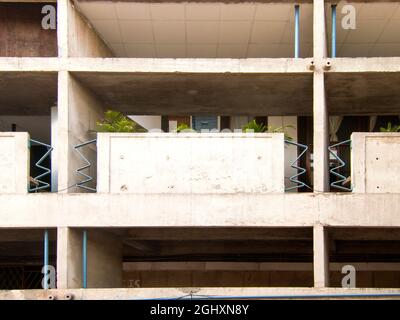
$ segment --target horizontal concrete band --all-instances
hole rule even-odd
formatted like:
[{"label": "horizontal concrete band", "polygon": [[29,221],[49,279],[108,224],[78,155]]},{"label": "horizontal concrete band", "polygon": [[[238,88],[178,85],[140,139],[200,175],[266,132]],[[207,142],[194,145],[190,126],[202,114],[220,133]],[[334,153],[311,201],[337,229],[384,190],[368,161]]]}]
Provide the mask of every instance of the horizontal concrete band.
[{"label": "horizontal concrete band", "polygon": [[301,227],[319,224],[330,226],[400,227],[400,194],[342,194],[328,193],[314,194],[310,193],[288,194],[148,194],[42,194],[23,195],[0,195],[0,220],[3,228],[42,227],[180,227],[284,227]]},{"label": "horizontal concrete band", "polygon": [[143,288],[115,289],[72,289],[38,290],[22,290],[0,291],[0,300],[14,299],[45,299],[68,300],[73,299],[80,300],[103,299],[135,300],[165,298],[180,298],[184,297],[191,298],[201,297],[218,298],[227,298],[242,297],[266,299],[316,299],[320,298],[343,299],[358,299],[362,298],[381,299],[400,299],[400,289],[350,288],[262,288],[250,287],[248,288]]},{"label": "horizontal concrete band", "polygon": [[[56,58],[0,57],[0,72],[49,72],[53,71],[92,72],[119,72],[156,73],[164,72],[201,73],[295,73],[312,73],[310,66],[312,60],[316,68],[324,68],[327,73],[352,73],[375,72],[400,72],[400,57],[356,58],[315,59],[311,58],[259,58],[237,59],[225,59],[221,58],[211,59],[201,58],[197,59],[189,58],[167,59],[157,58]],[[328,60],[330,64],[329,69],[325,67]]]}]

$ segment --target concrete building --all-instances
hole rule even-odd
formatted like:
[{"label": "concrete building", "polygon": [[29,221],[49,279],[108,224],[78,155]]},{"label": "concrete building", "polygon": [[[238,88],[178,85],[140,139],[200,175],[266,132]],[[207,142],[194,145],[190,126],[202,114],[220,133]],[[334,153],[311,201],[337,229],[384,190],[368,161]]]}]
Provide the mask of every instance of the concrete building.
[{"label": "concrete building", "polygon": [[[0,3],[0,299],[132,299],[193,296],[300,297],[308,296],[335,297],[393,298],[400,297],[400,133],[379,130],[400,124],[400,2],[385,2],[273,1],[134,1],[59,0],[47,3],[31,0]],[[96,133],[96,123],[108,108],[121,111],[147,129],[161,129],[166,132],[130,133]],[[239,129],[251,119],[274,127],[285,126],[292,140],[286,141],[283,133],[240,133],[234,132],[170,133],[182,122],[199,131],[203,129]],[[42,289],[42,267],[48,275]]]}]

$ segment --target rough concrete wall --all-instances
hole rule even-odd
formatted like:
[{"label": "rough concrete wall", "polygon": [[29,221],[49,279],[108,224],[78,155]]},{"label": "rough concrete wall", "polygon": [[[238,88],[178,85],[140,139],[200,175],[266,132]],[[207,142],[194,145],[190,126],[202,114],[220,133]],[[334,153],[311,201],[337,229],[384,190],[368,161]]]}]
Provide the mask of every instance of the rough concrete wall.
[{"label": "rough concrete wall", "polygon": [[[87,288],[117,288],[122,286],[122,245],[118,238],[110,233],[97,230],[87,230]],[[70,288],[82,288],[82,251],[83,229],[62,228],[58,228],[57,249],[57,288],[61,289]]]},{"label": "rough concrete wall", "polygon": [[[297,135],[297,116],[269,116],[268,119],[268,125],[276,128],[286,126],[293,126],[293,128],[285,128],[285,132],[292,137],[294,142],[298,142]],[[285,145],[285,151],[284,149],[285,155],[284,163],[285,169],[285,189],[296,185],[294,183],[290,182],[289,178],[298,172],[297,170],[292,168],[291,164],[297,157],[297,147],[293,145]],[[298,190],[293,188],[292,192],[296,192]]]},{"label": "rough concrete wall", "polygon": [[116,134],[100,133],[98,137],[98,192],[125,193],[225,193],[268,193],[283,192],[284,188],[283,155],[284,150],[283,139],[283,134],[236,134],[226,133],[208,134],[204,133],[136,134]]},{"label": "rough concrete wall", "polygon": [[[123,287],[140,287],[144,288],[157,287],[263,287],[309,287],[313,286],[313,278],[312,271],[209,271],[169,271],[136,271],[124,272],[123,277]],[[356,275],[356,287],[363,288],[400,288],[400,271],[358,271]],[[341,287],[341,282],[344,276],[340,271],[335,272],[330,272],[331,287]]]},{"label": "rough concrete wall", "polygon": [[[95,138],[97,136],[92,131],[96,129],[96,122],[104,117],[104,108],[101,102],[87,89],[70,75],[68,87],[68,142],[68,187],[86,178],[76,174],[75,170],[85,165],[84,161],[74,149],[74,146]],[[94,144],[79,149],[88,159],[92,165],[89,170],[85,170],[93,177],[96,177],[97,152]],[[70,192],[81,192],[85,190],[73,188],[67,190]],[[95,182],[88,184],[88,186],[95,187]]]},{"label": "rough concrete wall", "polygon": [[88,288],[118,288],[122,286],[122,242],[115,236],[111,233],[97,230],[88,230],[88,246],[87,250],[88,254]]},{"label": "rough concrete wall", "polygon": [[225,271],[136,271],[124,272],[123,279],[123,283],[124,287],[140,287],[144,288],[155,287],[309,287],[313,286],[313,278],[312,271]]},{"label": "rough concrete wall", "polygon": [[86,19],[81,13],[77,11],[75,6],[68,0],[68,34],[68,52],[70,57],[111,57],[115,55],[112,52],[94,30]]},{"label": "rough concrete wall", "polygon": [[400,133],[353,133],[351,137],[352,142],[351,157],[351,164],[352,168],[351,173],[352,179],[353,191],[357,193],[400,193],[400,181],[398,178],[400,175],[400,153],[395,151],[400,147]]},{"label": "rough concrete wall", "polygon": [[7,57],[57,57],[57,32],[53,29],[43,29],[41,25],[42,19],[45,15],[41,13],[42,7],[49,3],[0,3],[0,56]]},{"label": "rough concrete wall", "polygon": [[23,132],[18,133],[14,132],[4,132],[0,134],[0,193],[27,193],[27,189],[29,176],[29,156],[28,141],[29,137],[27,133]]}]

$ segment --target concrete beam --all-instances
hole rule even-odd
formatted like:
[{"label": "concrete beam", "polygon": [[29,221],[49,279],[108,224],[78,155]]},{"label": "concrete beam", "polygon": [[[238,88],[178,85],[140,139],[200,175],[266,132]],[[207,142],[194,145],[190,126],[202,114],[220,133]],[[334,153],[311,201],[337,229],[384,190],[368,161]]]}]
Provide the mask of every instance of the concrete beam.
[{"label": "concrete beam", "polygon": [[48,300],[50,296],[57,300],[75,299],[76,300],[107,300],[116,299],[121,300],[165,298],[180,298],[184,296],[190,298],[189,295],[200,296],[231,297],[235,296],[265,299],[358,299],[362,298],[367,299],[400,299],[400,289],[351,288],[275,288],[271,287],[249,288],[190,288],[141,288],[119,289],[87,289],[45,290],[20,290],[0,291],[0,300],[7,300],[13,299],[18,300]]},{"label": "concrete beam", "polygon": [[[39,194],[22,195],[0,195],[0,220],[3,228],[34,227],[178,227],[312,227],[316,222],[327,226],[360,227],[400,227],[400,217],[397,213],[400,209],[400,194],[340,194],[330,193],[315,195],[311,193],[287,194],[246,194],[223,195],[142,194]],[[41,208],[41,210],[32,210],[32,208]]]},{"label": "concrete beam", "polygon": [[94,71],[99,72],[142,73],[204,73],[208,74],[221,73],[254,73],[261,74],[288,73],[311,73],[309,66],[312,59],[310,58],[301,59],[287,58],[250,58],[246,59],[202,58],[179,58],[175,59],[163,58],[107,58],[103,59],[97,58],[72,58],[64,61],[63,67],[70,71],[83,72],[90,72]]},{"label": "concrete beam", "polygon": [[361,57],[357,58],[344,58],[326,59],[322,62],[331,61],[331,67],[327,73],[388,73],[393,73],[400,72],[400,57],[386,57],[364,58]]}]

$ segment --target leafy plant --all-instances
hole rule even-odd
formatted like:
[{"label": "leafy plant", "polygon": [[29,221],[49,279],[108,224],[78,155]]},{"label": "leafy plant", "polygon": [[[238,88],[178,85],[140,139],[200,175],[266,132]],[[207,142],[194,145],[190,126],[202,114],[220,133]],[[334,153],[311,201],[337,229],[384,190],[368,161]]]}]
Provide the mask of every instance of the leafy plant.
[{"label": "leafy plant", "polygon": [[183,123],[182,123],[178,125],[176,130],[178,133],[181,132],[194,132],[194,130],[190,128],[187,124]]},{"label": "leafy plant", "polygon": [[111,110],[107,110],[104,115],[104,119],[96,122],[98,132],[145,132],[146,130],[141,127],[135,122],[126,116],[119,112]]},{"label": "leafy plant", "polygon": [[243,132],[249,132],[260,133],[265,132],[269,129],[263,123],[259,124],[255,121],[257,120],[252,120],[242,127]]},{"label": "leafy plant", "polygon": [[285,129],[290,128],[295,128],[294,126],[290,125],[283,126],[279,127],[267,126],[263,124],[259,124],[255,121],[257,120],[253,120],[248,123],[242,128],[243,132],[248,132],[261,133],[265,132],[272,133],[284,133],[285,139],[288,140],[293,140],[293,138],[285,132]]},{"label": "leafy plant", "polygon": [[380,128],[380,132],[400,132],[400,125],[398,125],[392,126],[392,123],[390,122],[388,123],[386,128],[382,127]]}]

